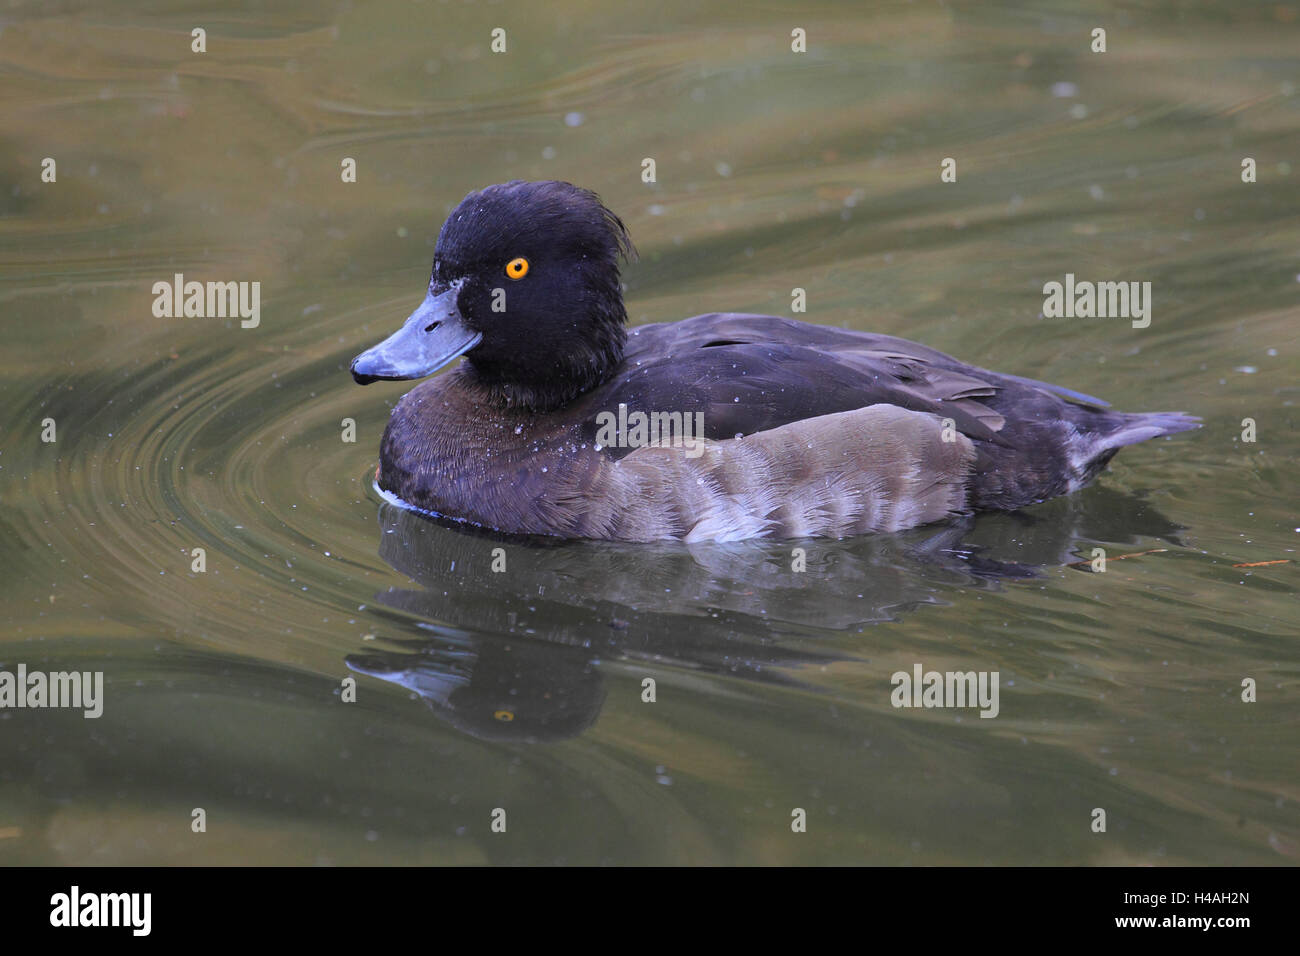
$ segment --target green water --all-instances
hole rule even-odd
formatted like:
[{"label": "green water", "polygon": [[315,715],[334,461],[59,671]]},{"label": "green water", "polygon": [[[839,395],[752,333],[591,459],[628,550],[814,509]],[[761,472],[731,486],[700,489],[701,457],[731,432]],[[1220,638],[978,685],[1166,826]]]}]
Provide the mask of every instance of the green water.
[{"label": "green water", "polygon": [[[480,4],[477,3],[15,4],[0,19],[0,669],[103,671],[104,712],[0,709],[0,863],[694,863],[1295,864],[1298,854],[1297,421],[1300,309],[1300,4],[1062,3]],[[468,190],[513,178],[563,178],[597,190],[629,225],[642,257],[625,275],[634,324],[722,309],[790,314],[792,288],[807,290],[807,320],[906,336],[978,364],[1062,383],[1131,410],[1179,409],[1204,417],[1203,430],[1125,450],[1092,488],[1022,512],[850,542],[805,542],[807,571],[793,573],[790,543],[697,547],[497,542],[393,511],[371,489],[381,430],[403,384],[352,385],[347,362],[396,327],[421,298],[441,218]],[[1065,277],[1152,282],[1152,321],[1041,318],[1043,284]],[[173,277],[261,283],[261,321],[154,317],[152,285]],[[924,669],[999,672],[1000,712],[892,707],[892,673]],[[1089,51],[1095,26],[1107,28],[1107,53]],[[194,26],[207,29],[207,53],[190,52]],[[1111,557],[1104,574],[1088,569],[1094,547]],[[939,182],[943,158],[957,160],[957,182]],[[490,52],[492,28],[506,29],[507,52]],[[792,29],[807,30],[807,53],[791,52]],[[1257,183],[1242,183],[1242,158],[1256,159]],[[342,159],[356,159],[357,182],[341,182]]]}]

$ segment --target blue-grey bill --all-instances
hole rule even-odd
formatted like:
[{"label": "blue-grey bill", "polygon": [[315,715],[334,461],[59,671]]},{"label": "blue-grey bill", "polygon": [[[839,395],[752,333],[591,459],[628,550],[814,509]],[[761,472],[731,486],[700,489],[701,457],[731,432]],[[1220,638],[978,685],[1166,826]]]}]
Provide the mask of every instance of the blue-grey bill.
[{"label": "blue-grey bill", "polygon": [[436,295],[430,293],[396,333],[355,358],[351,364],[351,372],[356,382],[363,385],[379,380],[405,380],[421,378],[433,373],[473,348],[482,340],[482,334],[467,327],[457,308],[457,289],[453,288]]}]

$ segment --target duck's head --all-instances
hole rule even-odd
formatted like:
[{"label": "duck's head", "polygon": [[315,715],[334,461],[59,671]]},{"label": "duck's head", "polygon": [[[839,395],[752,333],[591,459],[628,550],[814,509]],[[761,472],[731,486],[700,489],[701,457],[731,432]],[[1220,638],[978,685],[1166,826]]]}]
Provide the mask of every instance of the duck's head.
[{"label": "duck's head", "polygon": [[543,408],[558,406],[605,380],[623,358],[626,316],[620,285],[620,260],[634,254],[625,226],[593,193],[561,181],[513,181],[469,194],[448,217],[439,234],[426,298],[395,334],[353,359],[350,372],[358,383],[423,378],[464,354],[468,364],[467,374],[493,398],[507,404]]}]

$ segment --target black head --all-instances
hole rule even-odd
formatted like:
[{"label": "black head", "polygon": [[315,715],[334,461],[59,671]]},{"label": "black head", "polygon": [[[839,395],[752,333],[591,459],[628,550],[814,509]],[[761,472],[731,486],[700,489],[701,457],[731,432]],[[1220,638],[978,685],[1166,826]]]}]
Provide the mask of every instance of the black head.
[{"label": "black head", "polygon": [[352,373],[358,382],[423,377],[462,354],[466,356],[469,376],[502,403],[538,408],[558,406],[605,380],[622,360],[626,317],[620,286],[620,260],[634,254],[625,226],[593,193],[564,182],[509,182],[469,194],[450,214],[439,234],[427,298],[397,334],[353,360]]}]

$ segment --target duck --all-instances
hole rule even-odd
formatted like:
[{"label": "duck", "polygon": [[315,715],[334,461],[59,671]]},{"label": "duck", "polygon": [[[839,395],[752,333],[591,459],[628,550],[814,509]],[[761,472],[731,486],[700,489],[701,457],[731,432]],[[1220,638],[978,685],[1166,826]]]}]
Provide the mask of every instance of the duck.
[{"label": "duck", "polygon": [[1064,387],[966,364],[942,352],[901,338],[766,315],[717,312],[629,329],[620,268],[636,256],[627,228],[594,192],[563,181],[514,181],[471,192],[449,214],[438,235],[426,297],[394,334],[353,358],[349,371],[357,384],[423,379],[461,358],[455,369],[417,385],[396,402],[382,437],[375,485],[384,498],[417,512],[506,535],[636,542],[827,538],[894,532],[985,511],[1014,511],[1087,486],[1121,447],[1199,427],[1199,419],[1181,412],[1121,413],[1101,399]]}]

